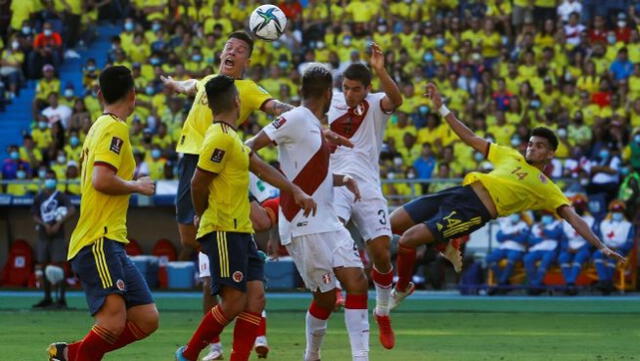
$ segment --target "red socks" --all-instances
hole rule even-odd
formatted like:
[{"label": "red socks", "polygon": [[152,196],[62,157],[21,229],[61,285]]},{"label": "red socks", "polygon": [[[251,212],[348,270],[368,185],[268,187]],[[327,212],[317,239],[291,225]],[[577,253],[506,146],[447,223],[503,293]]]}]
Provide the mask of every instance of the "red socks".
[{"label": "red socks", "polygon": [[347,294],[345,304],[345,309],[367,309],[368,307],[368,295],[366,294],[357,295],[351,294]]},{"label": "red socks", "polygon": [[258,337],[262,336],[266,336],[266,317],[261,317],[260,325],[259,325],[256,336]]},{"label": "red socks", "polygon": [[234,329],[233,340],[233,349],[230,358],[231,361],[246,361],[248,360],[256,338],[259,327],[261,323],[261,313],[256,313],[243,312],[237,316]]},{"label": "red socks", "polygon": [[222,312],[220,305],[217,305],[209,312],[204,316],[198,328],[193,335],[182,355],[189,360],[196,361],[201,350],[205,348],[214,337],[219,335],[229,322]]},{"label": "red socks", "polygon": [[372,267],[371,275],[374,282],[374,283],[380,287],[385,288],[389,288],[392,286],[393,278],[393,269],[386,273],[380,273],[375,267]]},{"label": "red socks", "polygon": [[412,277],[415,264],[416,260],[416,252],[415,248],[408,247],[400,245],[398,250],[397,261],[397,266],[398,280],[396,284],[396,289],[401,292],[405,291]]},{"label": "red socks", "polygon": [[90,332],[86,335],[77,349],[74,361],[100,361],[106,352],[112,349],[113,345],[117,342],[117,337],[104,328],[98,325],[94,325]]},{"label": "red socks", "polygon": [[323,308],[320,306],[314,301],[313,300],[309,308],[309,313],[314,317],[321,320],[327,320],[330,316],[333,310],[331,309],[327,309]]}]

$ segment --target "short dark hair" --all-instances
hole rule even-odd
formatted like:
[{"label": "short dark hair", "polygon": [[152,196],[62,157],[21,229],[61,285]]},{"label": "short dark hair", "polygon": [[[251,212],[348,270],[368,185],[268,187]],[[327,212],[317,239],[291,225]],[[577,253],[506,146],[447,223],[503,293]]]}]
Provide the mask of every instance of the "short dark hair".
[{"label": "short dark hair", "polygon": [[320,63],[311,63],[306,69],[303,74],[302,79],[301,95],[304,99],[309,98],[316,98],[320,97],[328,90],[332,88],[333,78],[329,69]]},{"label": "short dark hair", "polygon": [[351,80],[355,80],[359,81],[366,87],[371,84],[372,76],[371,72],[367,66],[361,63],[353,63],[347,67],[343,74],[344,78]]},{"label": "short dark hair", "polygon": [[99,85],[104,99],[107,104],[112,104],[124,98],[128,93],[134,89],[134,80],[130,70],[124,66],[110,66],[102,71],[99,76]]},{"label": "short dark hair", "polygon": [[217,113],[223,113],[232,110],[234,106],[234,101],[238,94],[234,79],[225,75],[218,75],[208,81],[205,86],[209,107]]},{"label": "short dark hair", "polygon": [[243,31],[234,31],[228,36],[228,40],[231,39],[238,39],[244,41],[249,47],[249,55],[251,55],[254,47],[254,42],[252,38],[247,32]]},{"label": "short dark hair", "polygon": [[549,144],[554,151],[557,150],[558,145],[559,143],[557,138],[555,134],[551,129],[544,127],[537,127],[532,130],[532,136],[536,136],[544,138],[549,142]]}]

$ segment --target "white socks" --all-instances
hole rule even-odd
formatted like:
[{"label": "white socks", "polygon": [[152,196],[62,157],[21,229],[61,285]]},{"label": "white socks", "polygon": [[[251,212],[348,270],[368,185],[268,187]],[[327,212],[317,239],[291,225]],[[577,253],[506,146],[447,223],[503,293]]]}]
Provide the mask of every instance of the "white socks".
[{"label": "white socks", "polygon": [[368,361],[369,345],[369,320],[367,298],[367,294],[357,295],[347,294],[346,299],[344,312],[345,316],[345,322],[350,341],[353,361]]},{"label": "white socks", "polygon": [[320,349],[326,332],[328,320],[326,319],[321,319],[314,316],[308,311],[306,315],[306,347],[304,359],[306,361],[315,361],[320,360]]}]

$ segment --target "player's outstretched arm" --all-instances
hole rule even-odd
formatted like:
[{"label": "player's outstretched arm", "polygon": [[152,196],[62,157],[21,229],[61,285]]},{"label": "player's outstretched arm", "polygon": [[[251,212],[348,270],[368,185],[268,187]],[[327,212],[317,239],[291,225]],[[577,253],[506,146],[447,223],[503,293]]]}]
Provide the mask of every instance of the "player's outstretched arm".
[{"label": "player's outstretched arm", "polygon": [[272,140],[267,135],[264,131],[265,130],[261,130],[258,134],[251,138],[246,141],[245,140],[245,145],[249,147],[253,152],[256,152],[261,149],[268,146],[273,144]]},{"label": "player's outstretched arm", "polygon": [[274,116],[278,116],[294,108],[294,106],[280,101],[275,99],[270,99],[263,104],[261,110],[270,115]]},{"label": "player's outstretched arm", "polygon": [[626,262],[626,259],[621,255],[607,247],[595,234],[589,226],[575,211],[571,206],[563,206],[558,209],[558,214],[564,219],[569,222],[579,235],[580,235],[598,249],[605,255],[608,257],[616,259],[617,261]]},{"label": "player's outstretched arm", "polygon": [[252,151],[250,158],[250,171],[264,181],[274,186],[283,192],[287,192],[292,194],[297,205],[303,209],[305,217],[311,214],[315,216],[316,212],[317,206],[312,197],[308,195],[299,187],[288,180],[283,174],[273,167],[265,162]]},{"label": "player's outstretched arm", "polygon": [[395,82],[388,73],[385,68],[384,59],[384,54],[377,43],[371,43],[371,52],[370,65],[380,80],[380,85],[386,96],[382,99],[381,104],[383,111],[387,112],[391,112],[393,111],[402,104],[403,100],[400,90]]},{"label": "player's outstretched arm", "polygon": [[197,79],[190,79],[182,81],[176,81],[170,76],[166,77],[162,76],[160,78],[164,85],[170,89],[174,92],[184,94],[190,96],[195,95],[197,91]]},{"label": "player's outstretched arm", "polygon": [[465,143],[486,156],[488,155],[489,142],[478,136],[465,125],[450,111],[446,107],[443,102],[442,97],[434,83],[428,83],[425,96],[431,99],[434,105],[445,119],[455,133]]},{"label": "player's outstretched arm", "polygon": [[354,178],[348,175],[337,174],[333,174],[333,186],[346,186],[348,190],[352,192],[355,197],[355,201],[359,201],[361,199],[361,195],[358,187],[357,182]]},{"label": "player's outstretched arm", "polygon": [[97,164],[94,167],[92,175],[92,186],[98,191],[110,195],[123,195],[135,193],[139,193],[145,195],[150,196],[155,193],[155,183],[148,177],[142,177],[136,180],[128,181],[118,177],[114,168]]}]

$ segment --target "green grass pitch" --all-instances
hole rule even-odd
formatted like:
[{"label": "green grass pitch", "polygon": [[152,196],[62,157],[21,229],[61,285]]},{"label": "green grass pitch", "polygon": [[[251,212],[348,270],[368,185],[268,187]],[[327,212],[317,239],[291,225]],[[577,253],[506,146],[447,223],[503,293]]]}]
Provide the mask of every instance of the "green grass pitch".
[{"label": "green grass pitch", "polygon": [[[395,350],[384,350],[378,343],[375,322],[371,319],[371,360],[426,361],[465,361],[502,360],[525,361],[640,360],[640,301],[636,296],[605,299],[589,298],[547,298],[536,300],[515,297],[501,299],[449,297],[444,298],[424,296],[420,299],[409,300],[392,316],[397,339]],[[69,305],[78,309],[69,311],[30,311],[28,306],[38,300],[34,295],[5,297],[0,292],[0,361],[46,361],[45,347],[52,341],[69,341],[82,337],[92,323],[81,296],[73,294]],[[176,348],[190,337],[201,316],[197,297],[175,297],[164,293],[157,301],[162,316],[160,329],[149,338],[107,355],[104,360],[138,360],[171,361]],[[268,300],[268,336],[271,348],[269,359],[278,361],[301,360],[304,347],[304,310],[309,300],[296,294],[290,296],[282,295]],[[323,348],[323,361],[350,361],[350,351],[342,312],[333,313]],[[230,328],[223,335],[226,360],[230,349]]]}]

